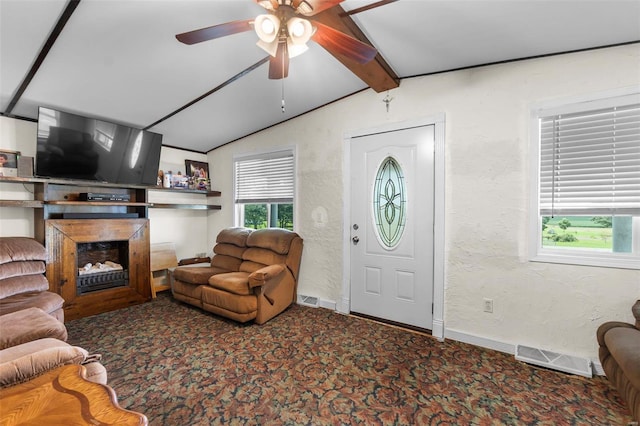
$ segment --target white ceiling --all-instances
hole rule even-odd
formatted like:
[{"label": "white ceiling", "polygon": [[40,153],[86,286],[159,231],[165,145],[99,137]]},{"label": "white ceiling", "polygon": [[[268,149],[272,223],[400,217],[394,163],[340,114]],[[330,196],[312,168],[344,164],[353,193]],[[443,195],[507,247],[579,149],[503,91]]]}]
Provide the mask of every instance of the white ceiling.
[{"label": "white ceiling", "polygon": [[[35,119],[39,105],[141,127],[146,127],[222,84],[266,56],[255,44],[257,36],[251,31],[189,46],[178,42],[175,34],[239,19],[249,19],[265,11],[252,0],[82,0],[32,80],[9,115]],[[640,0],[401,0],[351,16],[398,76],[402,78],[491,63],[631,42],[640,42]],[[268,63],[261,66],[150,129],[163,134],[165,145],[203,152],[288,119],[368,87],[319,45],[311,42],[309,51],[291,61],[289,77],[284,80],[268,80]],[[4,113],[66,6],[67,0],[0,0],[0,112]],[[347,11],[377,1],[346,0],[340,5]],[[280,111],[283,88],[286,101],[286,113]]]}]

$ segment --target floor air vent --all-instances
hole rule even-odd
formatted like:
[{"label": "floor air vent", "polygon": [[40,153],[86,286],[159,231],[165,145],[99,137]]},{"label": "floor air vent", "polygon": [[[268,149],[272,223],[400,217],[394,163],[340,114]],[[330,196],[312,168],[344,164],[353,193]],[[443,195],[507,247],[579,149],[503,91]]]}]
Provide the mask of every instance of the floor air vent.
[{"label": "floor air vent", "polygon": [[587,359],[552,352],[536,348],[526,347],[528,346],[516,345],[516,351],[515,358],[520,361],[531,364],[548,368],[591,378],[592,376],[592,368],[591,361]]},{"label": "floor air vent", "polygon": [[317,297],[302,295],[298,295],[298,304],[299,304],[316,308],[319,306],[319,298]]}]

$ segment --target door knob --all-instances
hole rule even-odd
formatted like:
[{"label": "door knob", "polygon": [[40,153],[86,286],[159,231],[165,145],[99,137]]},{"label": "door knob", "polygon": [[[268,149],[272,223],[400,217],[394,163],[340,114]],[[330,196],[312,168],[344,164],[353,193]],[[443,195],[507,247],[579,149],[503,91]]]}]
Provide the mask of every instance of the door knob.
[{"label": "door knob", "polygon": [[352,238],[352,240],[355,246],[356,245],[357,245],[359,241],[359,237],[357,236],[356,236]]}]

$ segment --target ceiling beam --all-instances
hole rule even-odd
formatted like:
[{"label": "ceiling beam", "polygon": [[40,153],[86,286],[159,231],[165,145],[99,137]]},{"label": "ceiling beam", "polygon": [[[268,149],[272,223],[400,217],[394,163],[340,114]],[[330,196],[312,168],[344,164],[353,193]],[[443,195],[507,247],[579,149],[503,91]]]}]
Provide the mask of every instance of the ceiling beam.
[{"label": "ceiling beam", "polygon": [[63,12],[38,55],[24,79],[10,101],[3,115],[9,116],[24,92],[36,74],[60,34],[71,16],[80,2],[80,0],[70,0],[65,8]]},{"label": "ceiling beam", "polygon": [[347,12],[344,13],[347,15],[352,15],[373,9],[382,6],[398,1],[396,0],[380,0],[380,1],[354,9],[351,10]]},{"label": "ceiling beam", "polygon": [[143,130],[148,130],[177,114],[225,87],[264,64],[269,62],[270,56],[268,56],[250,66],[214,88],[177,109],[151,124],[143,128]]},{"label": "ceiling beam", "polygon": [[[361,64],[343,55],[337,54],[333,56],[368,85],[372,89],[379,93],[399,87],[400,83],[399,78],[384,59],[379,52],[374,59],[365,64]],[[313,20],[332,27],[363,42],[375,47],[368,39],[353,20],[341,6],[337,5],[318,14],[313,16]]]}]

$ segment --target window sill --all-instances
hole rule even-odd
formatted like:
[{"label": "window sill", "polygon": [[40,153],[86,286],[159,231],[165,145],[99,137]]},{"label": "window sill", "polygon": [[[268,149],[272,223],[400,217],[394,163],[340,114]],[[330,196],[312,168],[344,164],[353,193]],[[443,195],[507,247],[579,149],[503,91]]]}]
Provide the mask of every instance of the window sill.
[{"label": "window sill", "polygon": [[599,255],[592,253],[573,252],[562,253],[546,251],[543,253],[539,253],[531,258],[530,261],[535,262],[564,264],[571,265],[590,266],[611,268],[640,270],[640,257],[632,255],[616,254]]}]

